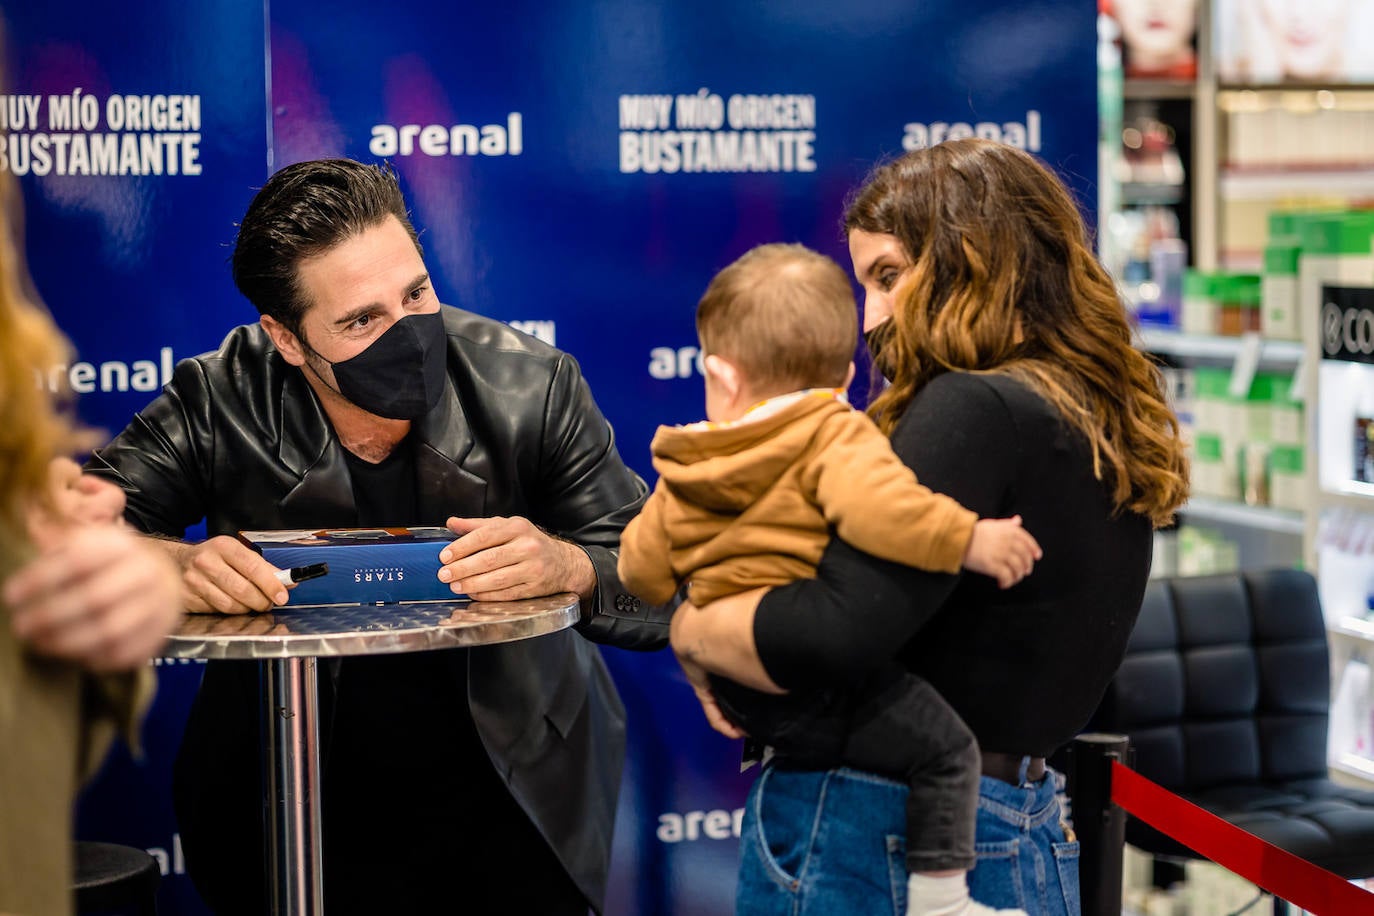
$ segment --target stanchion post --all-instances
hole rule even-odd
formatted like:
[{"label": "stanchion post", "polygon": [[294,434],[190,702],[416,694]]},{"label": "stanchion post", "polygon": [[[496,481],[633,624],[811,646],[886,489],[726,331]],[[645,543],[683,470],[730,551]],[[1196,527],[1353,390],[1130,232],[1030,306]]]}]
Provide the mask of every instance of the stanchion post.
[{"label": "stanchion post", "polygon": [[1122,910],[1122,874],[1126,812],[1111,801],[1111,766],[1113,761],[1127,762],[1129,739],[1122,735],[1097,733],[1087,733],[1077,737],[1071,745],[1067,776],[1067,791],[1070,796],[1073,825],[1080,843],[1080,891],[1083,916],[1119,916]]}]

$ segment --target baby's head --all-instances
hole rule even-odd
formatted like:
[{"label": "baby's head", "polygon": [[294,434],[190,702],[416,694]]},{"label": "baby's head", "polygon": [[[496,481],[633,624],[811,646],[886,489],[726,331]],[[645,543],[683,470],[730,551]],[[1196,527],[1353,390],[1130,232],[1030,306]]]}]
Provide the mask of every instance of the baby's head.
[{"label": "baby's head", "polygon": [[852,361],[857,342],[857,309],[848,277],[833,260],[797,244],[767,244],[752,249],[714,276],[698,306],[695,320],[704,358],[708,419],[719,422],[733,421],[761,400],[800,389],[847,386],[853,374]]}]

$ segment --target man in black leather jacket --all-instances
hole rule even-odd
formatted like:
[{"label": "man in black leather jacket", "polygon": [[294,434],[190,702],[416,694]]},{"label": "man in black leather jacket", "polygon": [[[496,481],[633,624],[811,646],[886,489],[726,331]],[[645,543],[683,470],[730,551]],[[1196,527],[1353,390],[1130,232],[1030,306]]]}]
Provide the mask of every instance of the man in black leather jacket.
[{"label": "man in black leather jacket", "polygon": [[[668,615],[627,595],[616,575],[618,535],[646,499],[646,486],[619,458],[610,429],[572,358],[500,323],[438,304],[393,172],[343,159],[291,165],[275,174],[255,197],[240,226],[233,259],[235,282],[261,313],[261,323],[233,329],[217,351],[181,362],[163,393],[88,465],[126,490],[129,520],[146,532],[177,539],[203,517],[210,538],[201,544],[161,541],[181,565],[190,610],[242,613],[267,609],[287,598],[270,565],[231,536],[239,529],[447,524],[459,538],[442,553],[440,578],[473,598],[499,600],[574,591],[582,598],[582,620],[573,631],[496,646],[334,661],[322,667],[321,698],[325,898],[331,912],[466,912],[581,913],[602,907],[624,748],[624,711],[600,654],[587,639],[636,650],[665,645]],[[176,764],[174,798],[189,871],[202,895],[218,913],[265,913],[257,674],[251,663],[210,662]]]}]

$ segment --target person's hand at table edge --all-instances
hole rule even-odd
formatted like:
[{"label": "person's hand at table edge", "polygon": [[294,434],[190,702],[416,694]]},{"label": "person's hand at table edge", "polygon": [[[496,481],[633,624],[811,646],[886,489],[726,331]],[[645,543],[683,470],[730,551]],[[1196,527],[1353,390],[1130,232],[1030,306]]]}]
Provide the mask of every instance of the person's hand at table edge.
[{"label": "person's hand at table edge", "polygon": [[450,517],[446,526],[459,538],[440,551],[438,578],[449,585],[454,593],[485,601],[515,600],[565,592],[575,592],[584,603],[590,601],[597,587],[595,571],[585,551],[576,544],[554,537],[524,518],[516,516],[475,519]]}]

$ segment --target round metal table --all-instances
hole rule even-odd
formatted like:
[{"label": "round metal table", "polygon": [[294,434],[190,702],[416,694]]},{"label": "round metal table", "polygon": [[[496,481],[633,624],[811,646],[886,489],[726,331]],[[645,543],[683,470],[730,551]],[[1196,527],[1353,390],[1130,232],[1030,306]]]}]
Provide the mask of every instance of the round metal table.
[{"label": "round metal table", "polygon": [[493,644],[535,637],[565,629],[579,620],[578,596],[568,593],[540,598],[506,602],[452,601],[372,605],[335,605],[284,607],[270,613],[247,615],[188,615],[161,654],[167,657],[195,659],[258,659],[264,675],[263,708],[265,759],[264,781],[269,794],[266,842],[270,900],[274,914],[318,914],[323,912],[317,665],[318,658],[412,652]]}]

